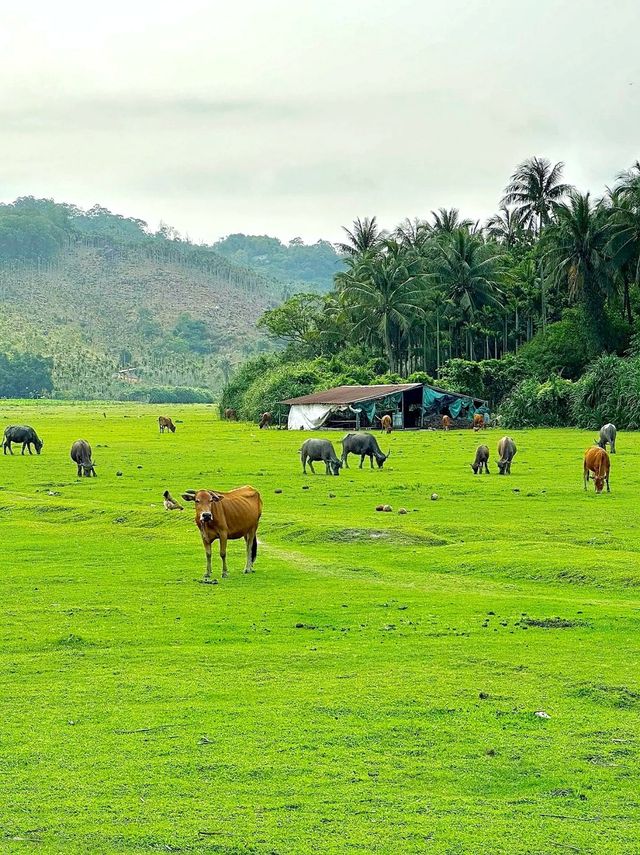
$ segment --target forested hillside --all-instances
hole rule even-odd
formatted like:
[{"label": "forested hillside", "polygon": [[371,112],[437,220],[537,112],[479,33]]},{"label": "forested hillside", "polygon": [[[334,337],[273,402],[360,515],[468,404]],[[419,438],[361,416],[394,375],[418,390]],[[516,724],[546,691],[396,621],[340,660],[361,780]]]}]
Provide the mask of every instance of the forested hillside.
[{"label": "forested hillside", "polygon": [[[146,397],[151,386],[198,387],[215,393],[227,379],[234,363],[269,347],[265,336],[255,327],[259,316],[292,293],[292,285],[222,257],[213,247],[192,245],[166,226],[153,234],[141,220],[122,217],[97,206],[85,212],[73,206],[28,197],[0,207],[0,349],[53,357],[52,382],[55,395],[71,397]],[[40,391],[50,393],[50,385],[43,381]]]}]

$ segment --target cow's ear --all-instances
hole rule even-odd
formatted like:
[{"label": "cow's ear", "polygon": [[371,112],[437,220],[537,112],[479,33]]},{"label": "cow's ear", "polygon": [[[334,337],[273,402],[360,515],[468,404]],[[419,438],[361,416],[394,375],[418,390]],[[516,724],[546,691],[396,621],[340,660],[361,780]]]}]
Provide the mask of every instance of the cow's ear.
[{"label": "cow's ear", "polygon": [[188,502],[194,502],[195,500],[195,493],[189,492],[187,492],[182,494],[183,501],[184,500]]},{"label": "cow's ear", "polygon": [[222,497],[220,494],[210,491],[209,490],[209,494],[213,502],[217,502],[221,501]]}]

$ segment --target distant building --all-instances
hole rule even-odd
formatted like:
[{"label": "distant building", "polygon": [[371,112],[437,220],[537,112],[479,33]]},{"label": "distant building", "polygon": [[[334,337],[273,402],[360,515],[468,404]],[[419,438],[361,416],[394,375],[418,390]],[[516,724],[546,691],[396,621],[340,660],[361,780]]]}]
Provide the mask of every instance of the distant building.
[{"label": "distant building", "polygon": [[367,386],[342,386],[278,402],[289,407],[288,426],[290,430],[329,428],[354,429],[379,427],[382,415],[391,414],[394,429],[417,429],[433,426],[446,414],[457,420],[471,421],[475,412],[489,412],[486,401],[419,383]]}]

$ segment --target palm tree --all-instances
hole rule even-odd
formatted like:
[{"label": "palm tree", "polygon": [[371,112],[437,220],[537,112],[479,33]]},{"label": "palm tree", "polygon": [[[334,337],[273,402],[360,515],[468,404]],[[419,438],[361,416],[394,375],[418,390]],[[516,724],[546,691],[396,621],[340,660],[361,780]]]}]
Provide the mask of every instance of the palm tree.
[{"label": "palm tree", "polygon": [[406,217],[397,227],[395,231],[395,236],[397,240],[407,248],[418,250],[422,249],[431,236],[432,232],[432,227],[428,222],[417,218],[411,219]]},{"label": "palm tree", "polygon": [[521,211],[508,207],[502,207],[499,212],[488,219],[485,228],[487,236],[495,240],[509,249],[522,242],[525,232],[525,228]]},{"label": "palm tree", "polygon": [[[474,322],[477,311],[484,305],[501,305],[500,270],[501,255],[462,228],[454,232],[447,241],[443,241],[438,247],[438,253],[435,260],[434,277],[446,296],[460,311],[463,319],[467,325]],[[467,350],[472,360],[474,357],[473,336],[467,331]]]},{"label": "palm tree", "polygon": [[417,317],[422,315],[425,285],[421,259],[414,253],[407,250],[395,241],[386,239],[377,249],[347,259],[347,270],[336,275],[335,279],[337,287],[343,297],[353,308],[357,318],[353,331],[354,339],[361,335],[366,338],[379,337],[383,345],[390,371],[396,371],[403,358],[403,339]]},{"label": "palm tree", "polygon": [[447,209],[440,208],[436,211],[431,211],[433,222],[431,226],[432,231],[438,234],[451,234],[460,229],[470,229],[474,226],[473,221],[466,219],[460,219],[460,211],[456,208]]},{"label": "palm tree", "polygon": [[343,227],[343,231],[347,234],[347,243],[337,243],[338,249],[347,256],[352,256],[364,253],[377,247],[384,237],[378,226],[375,216],[371,218],[365,217],[362,221],[359,217],[355,220],[351,229]]},{"label": "palm tree", "polygon": [[505,190],[501,205],[503,207],[514,205],[521,218],[523,224],[531,228],[538,234],[550,220],[553,208],[572,190],[571,186],[561,181],[564,162],[558,162],[553,165],[547,158],[534,157],[521,163],[513,174]]},{"label": "palm tree", "polygon": [[600,345],[602,340],[602,317],[605,295],[610,291],[613,282],[607,252],[611,235],[611,225],[604,205],[592,202],[589,192],[583,195],[575,191],[570,194],[568,202],[557,204],[555,209],[556,219],[544,233],[543,246],[552,276],[558,286],[566,288],[570,300],[583,303],[595,343]]},{"label": "palm tree", "polygon": [[640,163],[636,162],[632,168],[618,176],[618,185],[609,193],[611,230],[609,249],[613,265],[622,284],[623,296],[623,314],[626,313],[627,321],[631,324],[633,320],[631,308],[630,283],[640,286]]}]

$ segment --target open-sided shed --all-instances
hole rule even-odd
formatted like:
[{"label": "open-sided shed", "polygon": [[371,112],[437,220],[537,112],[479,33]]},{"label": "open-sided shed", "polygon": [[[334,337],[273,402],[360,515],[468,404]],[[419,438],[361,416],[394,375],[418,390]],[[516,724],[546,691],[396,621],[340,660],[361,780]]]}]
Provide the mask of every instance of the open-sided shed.
[{"label": "open-sided shed", "polygon": [[341,386],[295,398],[283,400],[281,404],[289,406],[288,425],[289,430],[310,430],[322,427],[339,427],[345,429],[378,427],[383,414],[391,415],[394,428],[422,428],[432,419],[446,413],[455,418],[471,418],[474,412],[486,410],[486,401],[471,398],[421,383],[408,383],[370,386]]}]

